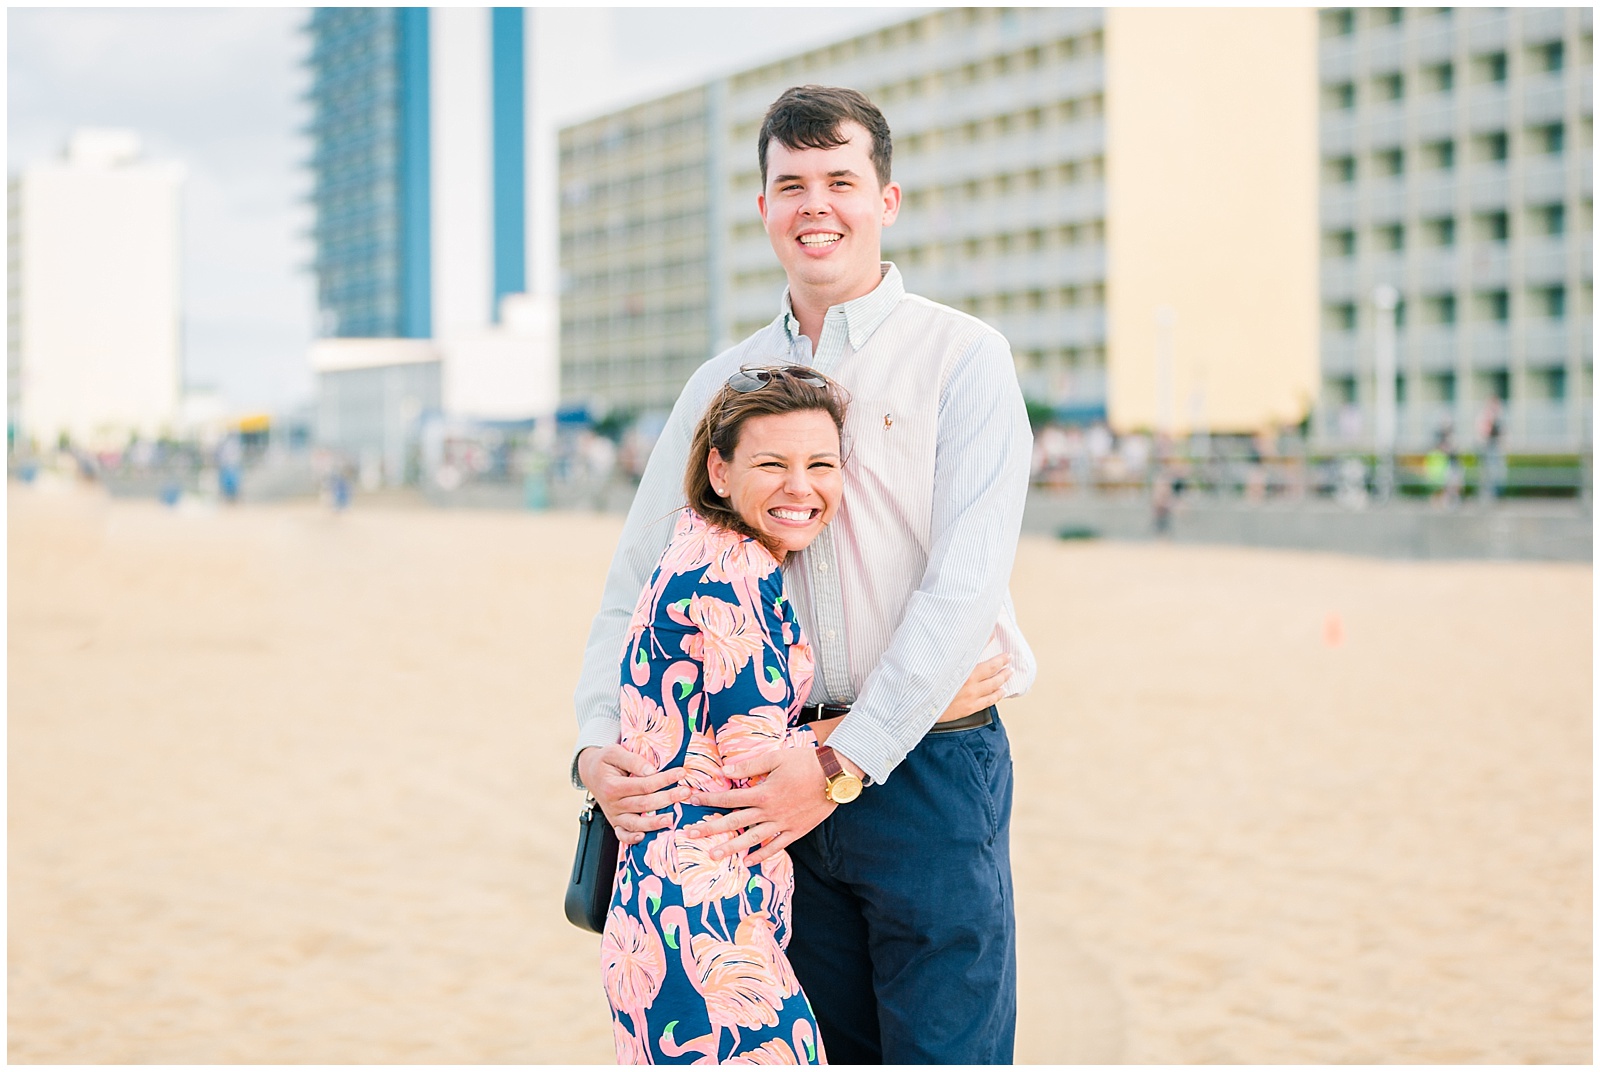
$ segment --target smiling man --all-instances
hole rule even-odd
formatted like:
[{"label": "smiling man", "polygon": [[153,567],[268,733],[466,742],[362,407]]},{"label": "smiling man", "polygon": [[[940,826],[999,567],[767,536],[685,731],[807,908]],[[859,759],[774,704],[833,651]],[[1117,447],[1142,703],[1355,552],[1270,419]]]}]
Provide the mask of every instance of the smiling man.
[{"label": "smiling man", "polygon": [[[828,1057],[836,1063],[1010,1063],[1015,1029],[1015,941],[1009,844],[1012,786],[1009,744],[993,700],[1025,691],[1036,671],[1007,592],[1027,487],[1031,436],[1008,345],[995,329],[963,313],[907,293],[897,267],[881,260],[881,231],[898,216],[901,189],[891,179],[892,136],[881,112],[856,90],[807,86],[788,90],[769,108],[757,143],[764,187],[756,202],[788,284],[778,316],[766,327],[703,365],[686,385],[649,461],[609,574],[602,605],[591,630],[576,700],[580,729],[573,776],[592,791],[624,841],[671,824],[670,805],[684,799],[730,810],[700,832],[744,831],[712,855],[759,844],[751,863],[788,846],[796,880],[790,959],[813,1004]],[[656,772],[618,745],[619,651],[637,595],[670,535],[691,431],[716,390],[743,366],[808,365],[828,375],[848,390],[843,499],[833,523],[806,549],[787,558],[784,573],[818,662],[807,720],[844,716],[818,750],[790,749],[734,775],[767,774],[759,786],[695,795],[678,784],[679,770]],[[981,697],[963,685],[982,657],[999,667]]]}]

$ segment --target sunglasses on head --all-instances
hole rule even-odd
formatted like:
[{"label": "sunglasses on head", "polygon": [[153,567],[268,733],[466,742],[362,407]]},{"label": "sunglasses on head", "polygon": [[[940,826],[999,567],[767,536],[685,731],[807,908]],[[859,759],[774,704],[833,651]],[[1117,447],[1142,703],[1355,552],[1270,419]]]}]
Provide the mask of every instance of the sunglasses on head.
[{"label": "sunglasses on head", "polygon": [[764,368],[742,368],[727,380],[727,387],[739,393],[750,393],[765,387],[781,376],[820,389],[825,389],[829,383],[823,376],[811,369],[803,366],[783,366]]}]

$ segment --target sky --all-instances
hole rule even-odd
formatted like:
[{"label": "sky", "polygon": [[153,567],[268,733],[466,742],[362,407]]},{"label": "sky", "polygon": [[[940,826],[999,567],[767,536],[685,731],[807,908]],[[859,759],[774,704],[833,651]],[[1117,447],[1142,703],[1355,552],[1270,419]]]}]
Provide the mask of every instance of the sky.
[{"label": "sky", "polygon": [[[124,127],[140,134],[148,158],[180,161],[186,169],[182,226],[185,388],[216,390],[232,411],[281,411],[310,400],[314,386],[305,360],[315,318],[307,139],[300,132],[308,121],[306,8],[11,9],[6,12],[8,171],[59,154],[70,132],[79,127]],[[921,8],[647,8],[545,8],[535,11],[536,137],[552,138],[558,126],[911,15]],[[552,264],[535,264],[535,276],[553,277]],[[542,255],[553,258],[554,242],[547,242]],[[554,189],[546,201],[553,221]]]}]

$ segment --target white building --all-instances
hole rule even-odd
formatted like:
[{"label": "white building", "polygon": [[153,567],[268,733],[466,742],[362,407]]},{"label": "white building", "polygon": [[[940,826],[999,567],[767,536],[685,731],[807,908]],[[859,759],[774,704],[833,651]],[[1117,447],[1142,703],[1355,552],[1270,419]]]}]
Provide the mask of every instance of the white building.
[{"label": "white building", "polygon": [[[1350,447],[1374,442],[1381,393],[1394,414],[1400,450],[1423,450],[1448,429],[1459,447],[1477,448],[1486,406],[1503,406],[1505,445],[1517,451],[1580,451],[1592,446],[1593,314],[1593,12],[1587,8],[1383,8],[1329,8],[1320,13],[1322,298],[1322,400],[1313,429],[1323,442]],[[1381,321],[1395,320],[1394,383],[1380,392],[1377,340]],[[1394,287],[1398,300],[1392,313],[1380,311],[1373,294],[1381,286]]]},{"label": "white building", "polygon": [[29,165],[8,184],[8,431],[13,442],[49,447],[65,435],[75,443],[122,446],[133,433],[150,439],[172,430],[178,415],[181,381],[179,212],[183,171],[178,164],[141,161],[138,137],[129,131],[83,130],[74,133],[62,159]]}]

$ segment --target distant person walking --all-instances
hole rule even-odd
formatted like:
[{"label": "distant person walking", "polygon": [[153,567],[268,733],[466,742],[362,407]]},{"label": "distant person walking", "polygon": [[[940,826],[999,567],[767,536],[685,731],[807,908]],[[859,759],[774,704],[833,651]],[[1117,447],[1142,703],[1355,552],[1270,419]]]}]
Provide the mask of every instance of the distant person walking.
[{"label": "distant person walking", "polygon": [[1477,430],[1479,439],[1483,445],[1479,466],[1479,497],[1488,502],[1496,501],[1500,496],[1506,480],[1506,461],[1502,445],[1503,427],[1503,409],[1501,401],[1497,395],[1490,395],[1479,418]]}]

